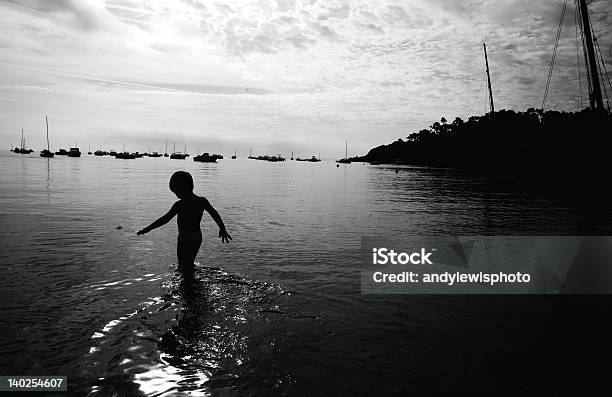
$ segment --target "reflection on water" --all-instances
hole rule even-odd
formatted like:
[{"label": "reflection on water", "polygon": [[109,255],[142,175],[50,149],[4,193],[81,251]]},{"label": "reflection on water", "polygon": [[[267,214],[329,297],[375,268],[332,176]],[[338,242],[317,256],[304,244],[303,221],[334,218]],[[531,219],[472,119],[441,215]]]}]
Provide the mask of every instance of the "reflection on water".
[{"label": "reflection on water", "polygon": [[[572,337],[594,342],[609,329],[601,325],[610,304],[606,299],[561,301],[535,297],[367,296],[359,294],[359,256],[361,235],[469,235],[524,234],[559,235],[606,234],[612,225],[610,207],[557,199],[505,177],[477,176],[454,170],[376,166],[354,164],[338,167],[333,163],[269,163],[240,159],[210,164],[149,158],[125,162],[106,157],[58,158],[51,159],[2,153],[0,157],[0,291],[2,374],[68,375],[72,395],[221,395],[401,395],[429,390],[459,390],[473,382],[475,374],[487,373],[484,389],[494,392],[510,363],[529,371],[522,379],[548,376],[538,369],[562,361],[557,351],[572,329]],[[193,173],[197,193],[205,195],[219,210],[234,240],[221,246],[212,220],[203,220],[204,243],[199,254],[198,277],[192,285],[185,284],[175,272],[176,228],[172,223],[141,238],[134,233],[168,210],[175,198],[167,187],[171,173],[181,168]],[[482,359],[474,357],[473,351],[482,351]]]},{"label": "reflection on water", "polygon": [[[137,310],[112,320],[91,336],[91,346],[86,359],[89,378],[98,380],[91,389],[90,396],[102,396],[127,390],[139,390],[147,395],[168,396],[183,393],[191,396],[208,395],[211,390],[230,392],[247,379],[253,363],[261,357],[260,350],[269,351],[274,349],[278,336],[269,339],[262,339],[261,335],[268,335],[270,318],[268,313],[281,313],[280,298],[290,295],[279,286],[250,280],[213,268],[199,267],[195,280],[185,281],[179,274],[167,275],[163,288],[165,294],[142,303]],[[129,285],[130,281],[124,280],[89,286],[96,289]],[[133,280],[143,281],[154,273]]]}]

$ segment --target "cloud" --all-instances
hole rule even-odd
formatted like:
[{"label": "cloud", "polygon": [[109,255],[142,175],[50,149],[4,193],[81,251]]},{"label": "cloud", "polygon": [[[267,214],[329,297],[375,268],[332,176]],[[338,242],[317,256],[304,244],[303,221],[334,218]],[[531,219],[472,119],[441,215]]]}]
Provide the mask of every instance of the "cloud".
[{"label": "cloud", "polygon": [[51,1],[45,0],[5,0],[9,3],[11,3],[20,8],[24,9],[28,9],[35,12],[39,15],[48,14],[59,14],[67,17],[68,22],[85,30],[91,30],[107,28],[110,20],[109,16],[102,2],[91,0],[55,0]]},{"label": "cloud", "polygon": [[4,84],[0,85],[0,90],[4,90],[11,91],[13,90],[18,91],[40,92],[41,91],[51,91],[51,89],[47,87],[43,87],[34,85],[17,85],[7,84]]},{"label": "cloud", "polygon": [[[304,144],[304,135],[331,151],[349,141],[358,153],[424,127],[441,117],[464,116],[473,102],[475,113],[482,113],[485,96],[475,97],[484,72],[482,40],[487,43],[496,108],[525,109],[526,105],[541,102],[562,4],[557,0],[385,0],[375,1],[353,0],[57,0],[17,0],[0,2],[0,96],[14,101],[4,100],[1,130],[14,130],[16,125],[26,125],[32,114],[53,111],[68,136],[84,131],[111,136],[166,134],[162,126],[179,129],[185,138],[202,139],[201,126],[220,135],[215,144],[243,139],[278,149],[277,141]],[[572,10],[570,1],[549,96],[551,104],[563,110],[581,106]],[[604,54],[612,54],[612,17],[609,0],[596,0],[589,2],[594,28]],[[76,109],[80,117],[68,123]]]}]

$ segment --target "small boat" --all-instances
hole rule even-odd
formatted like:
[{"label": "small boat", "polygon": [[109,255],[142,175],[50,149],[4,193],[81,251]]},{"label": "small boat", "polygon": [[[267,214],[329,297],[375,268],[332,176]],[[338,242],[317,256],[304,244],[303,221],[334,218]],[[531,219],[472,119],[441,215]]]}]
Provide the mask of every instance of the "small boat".
[{"label": "small boat", "polygon": [[270,162],[281,162],[285,161],[285,158],[284,158],[280,155],[276,156],[269,156],[271,157],[265,156],[269,158],[265,159]]},{"label": "small boat", "polygon": [[284,159],[281,155],[273,156],[263,155],[265,156],[249,156],[249,159],[261,160],[265,161],[274,162],[278,162],[285,161],[285,157]]},{"label": "small boat", "polygon": [[67,154],[68,157],[80,157],[81,155],[81,153],[78,147],[74,147],[70,148]]},{"label": "small boat", "polygon": [[311,162],[318,162],[322,161],[315,156],[313,156],[309,159],[306,159],[296,158],[296,161]]},{"label": "small boat", "polygon": [[115,158],[120,159],[135,159],[136,157],[135,155],[130,153],[126,151],[123,152],[115,154]]},{"label": "small boat", "polygon": [[209,155],[209,153],[202,153],[204,154],[193,157],[193,160],[199,162],[216,163],[217,159],[218,158],[214,155]]},{"label": "small boat", "polygon": [[92,155],[91,149],[89,144],[88,149],[88,155]]},{"label": "small boat", "polygon": [[64,149],[58,149],[60,150],[54,153],[57,155],[66,155],[69,153]]},{"label": "small boat", "polygon": [[155,157],[153,158],[161,157],[163,156],[159,153],[155,151],[156,152],[154,152],[150,154],[149,153],[149,157]]},{"label": "small boat", "polygon": [[105,154],[105,152],[101,150],[98,150],[94,152],[94,155],[97,156],[104,156]]},{"label": "small boat", "polygon": [[211,155],[217,159],[222,159],[225,157],[222,155],[217,154],[213,154]]},{"label": "small boat", "polygon": [[233,156],[231,156],[231,159],[236,159],[237,157],[236,153],[236,149],[235,148],[235,152]]},{"label": "small boat", "polygon": [[291,156],[291,160],[294,160],[294,156],[292,151]]},{"label": "small boat", "polygon": [[47,145],[47,149],[43,149],[40,153],[40,156],[43,157],[50,158],[54,157],[54,153],[49,150],[49,143],[48,124],[48,120],[46,115],[45,119],[46,123],[46,129]]},{"label": "small boat", "polygon": [[118,154],[115,150],[111,150],[108,154],[111,156],[117,157],[115,156]]}]

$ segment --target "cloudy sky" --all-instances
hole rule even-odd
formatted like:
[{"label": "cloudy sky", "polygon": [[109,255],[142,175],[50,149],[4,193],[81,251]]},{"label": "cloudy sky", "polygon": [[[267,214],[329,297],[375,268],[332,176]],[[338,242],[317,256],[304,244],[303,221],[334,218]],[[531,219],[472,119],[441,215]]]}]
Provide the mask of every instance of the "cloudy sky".
[{"label": "cloudy sky", "polygon": [[[18,143],[21,127],[25,130],[28,146],[41,150],[44,140],[44,116],[49,115],[52,149],[78,142],[79,146],[139,150],[163,150],[164,140],[177,141],[177,148],[228,154],[236,146],[240,154],[291,153],[336,158],[343,156],[345,140],[349,142],[349,155],[363,154],[372,147],[403,137],[440,119],[485,113],[483,39],[487,44],[496,108],[523,110],[541,103],[563,0],[223,0],[0,0],[0,137],[5,146]],[[549,96],[550,107],[572,110],[580,107],[573,4],[570,0]],[[612,0],[594,0],[589,2],[594,27],[610,73],[612,68]]]}]

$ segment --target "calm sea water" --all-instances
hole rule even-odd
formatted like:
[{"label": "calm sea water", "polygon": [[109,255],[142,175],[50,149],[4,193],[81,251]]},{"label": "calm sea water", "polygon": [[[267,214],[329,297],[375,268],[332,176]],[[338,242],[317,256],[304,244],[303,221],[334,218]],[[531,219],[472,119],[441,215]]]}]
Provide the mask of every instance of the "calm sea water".
[{"label": "calm sea water", "polygon": [[[0,375],[68,375],[70,394],[95,396],[120,395],[403,395],[408,392],[469,390],[473,386],[492,391],[546,389],[547,377],[559,376],[565,370],[554,364],[568,349],[583,353],[590,363],[589,344],[604,343],[611,300],[606,297],[363,296],[359,286],[359,252],[361,235],[607,234],[612,224],[611,208],[561,200],[521,185],[509,177],[476,176],[455,170],[386,167],[357,164],[336,166],[332,161],[271,163],[245,159],[225,159],[214,165],[161,158],[119,160],[108,157],[56,158],[0,153],[0,323]],[[185,285],[175,270],[176,225],[175,221],[142,237],[135,232],[166,212],[176,199],[167,187],[171,173],[187,169],[194,177],[196,193],[207,197],[223,218],[234,241],[221,245],[214,222],[205,216],[203,223],[204,242],[198,256],[198,279],[194,285]],[[522,382],[507,383],[518,370]],[[498,390],[502,383],[513,387]]]}]

